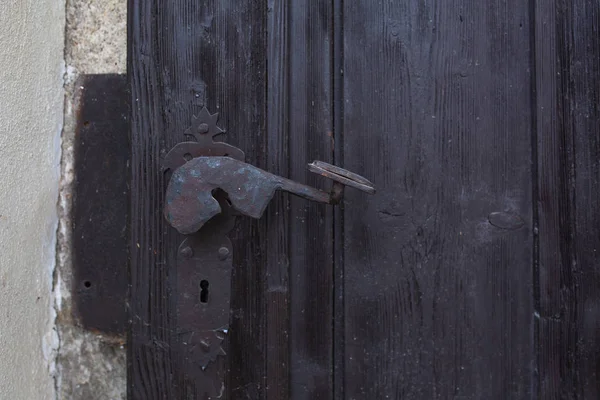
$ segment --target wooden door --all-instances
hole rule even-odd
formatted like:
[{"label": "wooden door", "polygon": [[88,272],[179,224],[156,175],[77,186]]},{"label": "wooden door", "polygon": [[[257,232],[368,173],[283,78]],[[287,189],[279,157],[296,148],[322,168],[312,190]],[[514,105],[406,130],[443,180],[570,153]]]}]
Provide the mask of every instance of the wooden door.
[{"label": "wooden door", "polygon": [[379,191],[374,197],[348,189],[342,206],[326,206],[278,193],[260,221],[241,217],[231,235],[234,248],[233,290],[224,398],[239,399],[591,399],[600,397],[598,369],[600,323],[599,110],[600,7],[595,1],[519,0],[327,0],[168,0],[129,0],[129,76],[132,98],[132,241],[129,356],[129,396],[133,399],[203,399],[202,386],[189,378],[176,345],[173,299],[177,294],[171,278],[176,274],[175,252],[181,239],[163,220],[161,211],[165,184],[159,160],[182,137],[193,116],[203,105],[220,114],[220,125],[227,130],[226,141],[243,149],[250,164],[304,183],[326,188],[329,183],[307,172],[306,163],[316,159],[336,164],[372,179]]}]

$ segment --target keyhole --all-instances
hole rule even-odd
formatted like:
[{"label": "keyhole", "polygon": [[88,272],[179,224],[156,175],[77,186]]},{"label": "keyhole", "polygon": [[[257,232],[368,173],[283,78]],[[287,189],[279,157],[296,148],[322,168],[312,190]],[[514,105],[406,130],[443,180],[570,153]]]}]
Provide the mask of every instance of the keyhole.
[{"label": "keyhole", "polygon": [[200,283],[201,292],[200,295],[200,300],[202,303],[206,303],[208,302],[208,298],[209,290],[208,291],[209,286],[209,282],[206,280],[202,280]]}]

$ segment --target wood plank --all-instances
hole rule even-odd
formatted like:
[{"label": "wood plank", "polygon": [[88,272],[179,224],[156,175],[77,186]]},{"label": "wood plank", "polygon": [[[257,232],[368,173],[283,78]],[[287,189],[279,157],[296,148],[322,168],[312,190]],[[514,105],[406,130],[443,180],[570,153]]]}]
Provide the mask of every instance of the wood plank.
[{"label": "wood plank", "polygon": [[[247,2],[174,0],[166,2],[129,0],[129,35],[128,68],[132,97],[132,193],[131,272],[130,313],[132,322],[128,346],[129,372],[129,399],[201,398],[202,388],[186,376],[181,355],[174,352],[176,326],[173,313],[174,299],[175,254],[182,237],[166,225],[161,213],[166,184],[160,166],[161,157],[176,143],[183,140],[193,114],[206,104],[212,112],[222,112],[220,123],[229,132],[227,141],[245,150],[248,162],[265,167],[266,68],[265,55],[266,27],[264,16],[266,1]],[[259,222],[244,219],[233,234],[234,258],[232,313],[229,341],[230,377],[227,382],[229,398],[256,398],[261,391],[264,372],[264,323],[263,288],[265,234]]]},{"label": "wood plank", "polygon": [[[222,120],[221,124],[227,131],[226,141],[242,149],[246,154],[246,162],[267,169],[267,149],[268,138],[266,134],[267,117],[267,23],[265,13],[268,4],[266,0],[242,3],[235,1],[215,1],[215,36],[210,40],[216,51],[210,56],[216,64],[214,71],[217,84],[215,94],[215,109],[221,112]],[[265,292],[265,275],[269,257],[266,246],[267,242],[266,219],[257,220],[240,216],[236,228],[231,235],[234,251],[232,294],[232,315],[228,358],[229,368],[229,378],[227,383],[228,399],[265,398],[264,378],[266,373]],[[200,49],[194,56],[202,57],[206,50]]]},{"label": "wood plank", "polygon": [[[265,296],[266,339],[265,356],[266,362],[265,387],[265,399],[278,399],[289,398],[290,388],[291,349],[290,344],[290,309],[291,305],[290,292],[290,211],[288,194],[276,194],[267,209],[264,216],[266,233],[267,258],[265,284],[266,291]],[[290,15],[289,2],[282,0],[270,0],[268,14],[268,53],[267,74],[268,78],[267,145],[267,169],[271,172],[288,177],[292,154],[290,150],[289,134],[290,76],[289,59],[290,45]]]},{"label": "wood plank", "polygon": [[597,88],[600,77],[600,8],[596,1],[581,0],[567,4],[561,1],[535,2],[535,25],[537,118],[539,237],[539,266],[537,277],[536,311],[539,379],[538,398],[551,399],[600,398],[598,355],[600,351],[600,273],[599,266],[600,210],[600,170],[598,163],[600,156],[600,96]]},{"label": "wood plank", "polygon": [[[266,326],[266,357],[267,361],[265,381],[266,398],[329,399],[332,394],[331,370],[332,326],[332,242],[331,209],[327,206],[310,204],[306,200],[277,194],[265,214],[267,242],[265,310]],[[332,153],[331,131],[330,54],[329,44],[331,27],[329,3],[324,1],[310,2],[305,0],[285,1],[273,0],[269,3],[268,22],[268,80],[267,161],[269,171],[281,174],[301,182],[323,187],[323,182],[307,173],[306,164],[316,158],[331,161]]]},{"label": "wood plank", "polygon": [[[334,208],[333,216],[334,256],[334,274],[333,283],[334,287],[333,298],[334,310],[333,343],[333,399],[338,400],[346,400],[344,383],[345,375],[345,333],[344,260],[344,232],[343,228],[344,218],[343,203]],[[344,161],[343,150],[344,103],[343,80],[343,51],[344,47],[343,32],[343,0],[332,0],[333,23],[332,54],[332,91],[333,107],[332,112],[333,116],[334,164],[342,166]]]},{"label": "wood plank", "polygon": [[[296,400],[309,399],[331,399],[333,395],[332,369],[333,325],[333,208],[327,205],[312,203],[296,197],[290,197],[289,233],[290,237],[289,249],[291,298],[291,363],[290,370],[291,378],[290,394],[284,397]],[[289,4],[289,47],[290,78],[289,119],[290,179],[329,190],[331,183],[307,171],[307,163],[317,160],[332,162],[333,153],[331,76],[332,16],[331,2],[326,0],[292,0]]]},{"label": "wood plank", "polygon": [[381,1],[360,0],[344,3],[344,167],[373,179],[379,193],[374,197],[348,191],[344,207],[345,311],[345,398],[490,399],[525,398],[531,396],[533,348],[532,237],[531,104],[529,4],[517,0],[467,1]]},{"label": "wood plank", "polygon": [[128,76],[132,98],[131,105],[131,144],[132,148],[131,167],[131,194],[130,287],[129,300],[130,326],[127,345],[128,355],[128,399],[149,399],[172,398],[174,389],[171,377],[172,359],[169,351],[170,334],[168,302],[163,300],[167,295],[167,260],[172,263],[173,256],[167,259],[168,242],[175,246],[174,240],[165,240],[162,236],[165,226],[159,207],[163,185],[159,161],[159,148],[164,135],[164,122],[161,117],[162,108],[159,102],[162,81],[153,46],[156,30],[153,3],[130,1],[128,20]]}]

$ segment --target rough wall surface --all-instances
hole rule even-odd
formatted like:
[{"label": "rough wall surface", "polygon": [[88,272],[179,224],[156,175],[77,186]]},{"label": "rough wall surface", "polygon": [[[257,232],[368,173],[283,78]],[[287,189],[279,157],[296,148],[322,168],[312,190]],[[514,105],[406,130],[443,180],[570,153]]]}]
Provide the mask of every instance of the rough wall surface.
[{"label": "rough wall surface", "polygon": [[78,78],[81,74],[126,73],[126,0],[68,0],[65,51],[66,68],[65,83],[66,90],[64,128],[62,139],[62,174],[59,205],[60,223],[58,234],[58,263],[56,279],[58,311],[57,324],[60,340],[57,364],[58,373],[57,384],[57,399],[113,400],[126,398],[126,363],[124,339],[104,337],[81,329],[71,315],[72,306],[69,290],[71,286],[72,268],[70,253],[70,217],[73,174],[73,141],[75,124],[79,106],[74,89]]},{"label": "rough wall surface", "polygon": [[60,170],[60,132],[63,119],[64,27],[65,15],[64,0],[1,0],[0,6],[0,176],[0,399],[22,400],[55,399],[54,362],[58,340],[54,325],[54,298],[52,294],[52,276],[55,264],[55,246],[57,219],[56,203]]}]

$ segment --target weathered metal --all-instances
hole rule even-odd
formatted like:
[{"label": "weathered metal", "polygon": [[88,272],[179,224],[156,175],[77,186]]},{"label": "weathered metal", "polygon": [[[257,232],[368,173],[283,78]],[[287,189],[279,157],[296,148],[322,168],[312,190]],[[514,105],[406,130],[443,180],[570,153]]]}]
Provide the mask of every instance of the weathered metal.
[{"label": "weathered metal", "polygon": [[202,382],[202,389],[211,397],[219,397],[223,390],[226,367],[224,358],[218,356],[226,354],[227,345],[226,338],[229,327],[232,256],[232,246],[226,234],[233,228],[235,212],[259,219],[277,190],[282,190],[313,201],[335,205],[341,200],[345,184],[371,194],[376,192],[372,183],[360,176],[335,166],[319,161],[310,164],[308,169],[335,181],[330,193],[268,172],[244,162],[244,154],[240,149],[221,142],[214,142],[213,137],[223,132],[216,124],[217,114],[212,115],[204,108],[186,133],[197,140],[178,143],[163,159],[163,168],[171,174],[165,196],[164,215],[168,222],[181,233],[189,236],[180,245],[177,257],[177,320],[180,354],[189,364],[188,373],[198,382]]},{"label": "weathered metal", "polygon": [[214,114],[210,114],[205,106],[197,116],[193,116],[191,127],[185,131],[185,135],[193,137],[196,141],[187,141],[176,144],[166,155],[162,162],[163,167],[166,172],[172,172],[193,158],[204,156],[214,157],[219,156],[226,156],[243,161],[244,159],[244,152],[238,148],[223,142],[215,142],[214,137],[226,132],[216,125],[218,118],[218,113]]},{"label": "weathered metal", "polygon": [[[182,234],[190,234],[200,230],[205,223],[221,211],[218,201],[212,196],[215,189],[221,189],[226,193],[233,208],[245,215],[259,219],[277,190],[283,190],[307,199],[323,203],[335,203],[339,201],[340,193],[339,188],[332,194],[270,173],[251,165],[229,157],[202,157],[192,158],[173,173],[166,192],[165,216],[168,222]],[[351,186],[369,193],[376,192],[372,184],[361,176],[323,162],[316,161],[308,165],[311,170],[345,185]]]},{"label": "weathered metal", "polygon": [[[180,245],[177,258],[177,276],[176,281],[178,293],[176,304],[178,327],[177,333],[179,346],[178,352],[188,363],[187,373],[195,380],[202,382],[202,388],[212,398],[219,398],[224,386],[224,379],[226,368],[224,356],[227,351],[227,336],[229,328],[231,289],[232,257],[229,256],[232,250],[232,244],[226,234],[233,228],[234,219],[226,211],[209,222],[205,228],[184,240]],[[222,205],[224,210],[228,210],[225,200]]]},{"label": "weathered metal", "polygon": [[[224,356],[228,348],[226,339],[229,327],[230,303],[231,296],[232,246],[227,234],[234,226],[234,211],[228,203],[225,193],[219,190],[214,196],[221,213],[210,221],[203,230],[195,232],[187,237],[180,245],[177,255],[177,264],[175,281],[176,287],[177,348],[177,352],[186,365],[186,374],[196,381],[209,398],[219,398],[223,394],[226,371],[226,361]],[[218,115],[209,113],[204,107],[197,117],[193,118],[192,126],[185,133],[196,140],[179,143],[170,150],[161,162],[166,174],[171,175],[190,160],[200,157],[218,157],[225,156],[240,160],[244,160],[244,153],[237,148],[222,142],[216,142],[212,139],[224,131],[215,125]]]},{"label": "weathered metal", "polygon": [[130,124],[128,116],[129,98],[126,76],[113,74],[81,75],[76,85],[76,96],[79,100],[74,139],[72,204],[71,223],[73,280],[72,278],[73,313],[77,323],[86,329],[100,333],[119,342],[124,341],[127,325],[127,268],[129,261],[128,237],[129,233],[129,163],[131,152],[128,134]]},{"label": "weathered metal", "polygon": [[369,194],[376,194],[375,185],[365,178],[357,174],[336,166],[320,161],[315,161],[307,165],[310,171],[321,175],[344,185],[356,188]]}]

